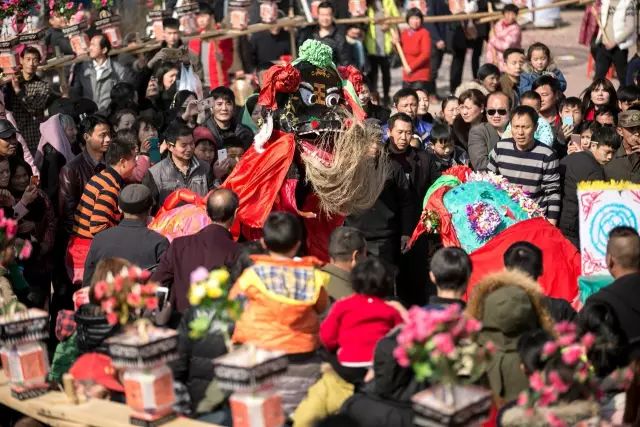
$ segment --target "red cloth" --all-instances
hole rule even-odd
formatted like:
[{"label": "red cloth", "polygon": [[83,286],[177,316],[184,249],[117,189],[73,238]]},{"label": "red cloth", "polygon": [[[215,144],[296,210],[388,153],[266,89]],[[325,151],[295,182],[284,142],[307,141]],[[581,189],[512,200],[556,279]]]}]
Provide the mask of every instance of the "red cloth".
[{"label": "red cloth", "polygon": [[268,110],[275,110],[277,106],[276,94],[281,93],[293,93],[298,90],[301,79],[300,71],[288,63],[284,65],[275,65],[269,68],[264,74],[262,78],[262,86],[258,98],[258,104],[264,107]]},{"label": "red cloth", "polygon": [[401,32],[401,44],[408,64],[412,71],[409,75],[403,69],[403,81],[411,82],[420,81],[429,81],[431,77],[430,57],[431,51],[431,38],[429,32],[424,28],[420,28],[415,31],[408,29]]},{"label": "red cloth", "polygon": [[223,188],[231,189],[238,195],[240,203],[236,219],[244,225],[255,228],[261,228],[272,209],[281,189],[294,156],[295,148],[294,135],[274,130],[270,139],[265,145],[263,153],[258,153],[252,145],[247,151],[222,185]]},{"label": "red cloth", "polygon": [[[213,89],[220,86],[230,86],[229,74],[229,70],[233,62],[233,43],[232,39],[225,39],[219,41],[209,40],[208,48],[208,52],[205,52],[208,63],[209,79],[210,88]],[[188,46],[191,51],[201,59],[202,47],[202,40],[199,38],[195,38],[189,41]],[[218,77],[218,63],[220,63],[220,70],[221,78]]]},{"label": "red cloth", "polygon": [[539,247],[543,253],[543,275],[538,280],[545,295],[573,302],[578,297],[578,278],[581,272],[580,255],[573,245],[567,240],[557,228],[544,219],[540,218],[534,218],[517,223],[497,235],[484,245],[470,254],[473,267],[473,271],[464,300],[470,295],[473,288],[485,275],[504,269],[503,255],[510,245],[519,241],[527,241]]},{"label": "red cloth", "polygon": [[89,251],[93,239],[84,238],[76,235],[72,235],[69,241],[66,257],[66,265],[68,274],[74,284],[81,284],[83,278],[85,261]]},{"label": "red cloth", "polygon": [[303,212],[312,212],[317,214],[317,218],[309,218],[305,217],[303,220],[306,231],[306,247],[309,254],[325,262],[329,262],[328,248],[330,235],[334,229],[343,225],[345,217],[340,215],[329,216],[325,213],[320,211],[318,197],[313,193],[308,195],[303,205]]},{"label": "red cloth", "polygon": [[379,339],[383,337],[397,325],[403,322],[402,317],[398,311],[389,305],[381,298],[360,294],[356,294],[337,301],[331,308],[330,312],[320,326],[320,339],[324,346],[331,352],[337,351],[337,358],[341,365],[362,366],[372,364],[375,347]]}]

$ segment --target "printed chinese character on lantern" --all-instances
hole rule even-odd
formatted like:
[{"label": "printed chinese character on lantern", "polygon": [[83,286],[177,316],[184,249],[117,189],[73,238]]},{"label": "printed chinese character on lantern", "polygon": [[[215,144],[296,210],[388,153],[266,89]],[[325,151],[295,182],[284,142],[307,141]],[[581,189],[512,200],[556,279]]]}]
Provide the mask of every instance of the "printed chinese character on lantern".
[{"label": "printed chinese character on lantern", "polygon": [[427,15],[427,4],[426,0],[409,0],[407,3],[407,10],[414,8],[416,8],[420,10],[423,15]]},{"label": "printed chinese character on lantern", "polygon": [[270,0],[261,0],[260,5],[260,17],[262,22],[266,24],[271,24],[276,22],[278,18],[278,1]]},{"label": "printed chinese character on lantern", "polygon": [[231,0],[229,3],[229,13],[231,28],[235,30],[239,30],[241,31],[247,29],[249,24],[249,13],[250,1],[244,0]]},{"label": "printed chinese character on lantern", "polygon": [[348,6],[349,12],[352,17],[360,17],[365,15],[366,11],[366,0],[349,0]]}]

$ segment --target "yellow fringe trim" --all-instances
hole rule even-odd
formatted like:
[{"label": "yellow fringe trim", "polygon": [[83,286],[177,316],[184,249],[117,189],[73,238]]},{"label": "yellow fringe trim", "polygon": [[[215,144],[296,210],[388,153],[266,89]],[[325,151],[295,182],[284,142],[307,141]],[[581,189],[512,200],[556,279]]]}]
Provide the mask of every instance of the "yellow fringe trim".
[{"label": "yellow fringe trim", "polygon": [[578,191],[586,191],[609,190],[615,190],[619,191],[626,190],[640,190],[640,184],[636,184],[629,181],[618,181],[612,180],[610,181],[587,181],[579,182],[577,186]]}]

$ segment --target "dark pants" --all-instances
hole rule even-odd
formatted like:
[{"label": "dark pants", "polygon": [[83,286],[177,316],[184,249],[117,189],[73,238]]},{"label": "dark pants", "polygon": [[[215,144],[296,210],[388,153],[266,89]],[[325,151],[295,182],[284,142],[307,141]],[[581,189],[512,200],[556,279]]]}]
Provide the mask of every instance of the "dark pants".
[{"label": "dark pants", "polygon": [[614,64],[618,78],[622,81],[626,78],[628,55],[628,49],[622,50],[617,46],[610,50],[606,49],[602,44],[596,45],[595,54],[595,78],[605,78],[608,71],[612,63]]},{"label": "dark pants", "polygon": [[388,101],[391,84],[391,74],[389,57],[385,56],[369,55],[368,58],[370,65],[370,70],[367,76],[370,86],[370,91],[377,91],[378,85],[378,70],[380,69],[382,76],[382,81],[383,91],[382,96],[384,101]]},{"label": "dark pants", "polygon": [[429,82],[428,93],[431,94],[437,94],[437,89],[436,82],[438,74],[442,61],[445,51],[437,48],[434,43],[432,43],[431,50],[430,64],[431,66],[431,81]]},{"label": "dark pants", "polygon": [[484,43],[484,39],[480,37],[476,38],[476,39],[468,41],[469,46],[472,50],[471,66],[473,79],[477,78],[478,71],[480,64],[480,56],[481,58]]},{"label": "dark pants", "polygon": [[450,93],[453,94],[458,86],[460,85],[462,80],[463,70],[466,54],[467,49],[463,49],[459,50],[453,50],[452,54],[453,56],[451,65],[450,76]]}]

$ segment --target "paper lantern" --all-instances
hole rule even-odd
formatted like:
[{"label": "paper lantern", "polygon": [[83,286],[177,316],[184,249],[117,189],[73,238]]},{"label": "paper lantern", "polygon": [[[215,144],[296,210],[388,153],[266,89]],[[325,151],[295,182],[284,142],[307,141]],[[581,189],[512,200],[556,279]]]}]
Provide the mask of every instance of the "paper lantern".
[{"label": "paper lantern", "polygon": [[180,3],[180,1],[175,9],[176,15],[180,23],[180,31],[185,35],[192,35],[197,33],[198,29],[196,19],[196,15],[199,10],[198,3],[189,1],[190,2]]},{"label": "paper lantern", "polygon": [[115,15],[111,15],[98,20],[95,23],[96,28],[101,31],[108,40],[113,48],[119,48],[123,46],[123,41],[120,28],[120,17]]},{"label": "paper lantern", "polygon": [[246,0],[230,0],[229,3],[229,14],[231,27],[232,29],[241,31],[247,29],[249,24],[249,9],[251,2]]},{"label": "paper lantern", "polygon": [[261,0],[260,5],[260,17],[262,22],[266,24],[271,24],[276,22],[278,18],[278,1],[270,0]]},{"label": "paper lantern", "polygon": [[147,369],[127,369],[123,376],[123,383],[125,391],[126,402],[129,407],[133,409],[136,418],[148,421],[164,418],[172,414],[172,406],[175,401],[175,397],[173,389],[173,380],[172,371],[165,365]]},{"label": "paper lantern", "polygon": [[62,32],[69,39],[72,49],[77,56],[84,55],[88,54],[90,40],[88,36],[85,32],[87,28],[86,24],[87,23],[83,21],[82,23],[76,24],[62,28]]},{"label": "paper lantern", "polygon": [[22,400],[37,396],[47,391],[48,387],[46,380],[49,368],[47,352],[45,346],[39,341],[48,337],[48,313],[38,309],[28,309],[0,316],[0,357],[5,374],[9,380],[12,395],[17,399]]},{"label": "paper lantern", "polygon": [[163,19],[169,17],[170,17],[170,13],[164,10],[153,10],[149,12],[148,17],[151,22],[151,34],[153,38],[157,41],[164,41],[164,36]]},{"label": "paper lantern", "polygon": [[426,0],[408,0],[407,5],[407,10],[408,10],[412,8],[416,8],[420,10],[422,14],[426,16],[427,12],[427,4]]},{"label": "paper lantern", "polygon": [[318,19],[318,8],[322,1],[318,0],[312,0],[310,4],[311,14],[313,18],[314,19]]},{"label": "paper lantern", "polygon": [[366,0],[349,0],[348,6],[349,12],[352,17],[360,17],[365,15],[366,13],[367,7]]},{"label": "paper lantern", "polygon": [[466,386],[447,384],[438,384],[412,396],[415,425],[452,426],[477,425],[488,417],[492,401],[492,395],[490,390],[471,385]]},{"label": "paper lantern", "polygon": [[17,53],[15,47],[18,43],[18,38],[14,36],[8,37],[4,39],[0,39],[0,68],[2,68],[3,72],[7,74],[13,74],[18,71],[19,63],[19,58]]},{"label": "paper lantern", "polygon": [[234,427],[279,427],[284,425],[285,419],[284,413],[282,407],[282,398],[277,394],[267,392],[245,393],[233,393],[229,399]]}]

